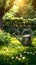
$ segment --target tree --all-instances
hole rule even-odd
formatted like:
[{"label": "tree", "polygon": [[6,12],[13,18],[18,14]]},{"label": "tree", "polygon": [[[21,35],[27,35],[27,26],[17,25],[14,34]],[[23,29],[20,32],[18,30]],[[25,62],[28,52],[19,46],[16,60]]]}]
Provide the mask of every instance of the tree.
[{"label": "tree", "polygon": [[5,4],[6,0],[2,0],[1,2],[0,13],[0,17],[1,19],[4,13],[5,8]]},{"label": "tree", "polygon": [[[10,6],[6,9],[9,10],[8,13],[7,12],[5,16],[7,16],[5,18],[7,17],[10,19],[12,18],[12,15],[16,17],[24,17],[24,18],[27,18],[29,14],[31,14],[33,9],[32,7],[32,0],[14,0],[13,2],[9,2],[11,3]],[[11,5],[12,4],[12,5]],[[9,15],[10,15],[10,16]],[[10,17],[10,18],[9,18]]]},{"label": "tree", "polygon": [[[13,9],[14,9],[14,15],[17,16],[22,16],[24,13],[24,15],[29,13],[32,8],[31,5],[32,3],[35,9],[36,7],[35,5],[36,5],[36,2],[35,0],[0,0],[1,1],[0,12],[0,18],[2,18],[2,16],[12,8]],[[16,8],[17,10],[16,12],[15,10]],[[15,6],[16,7],[14,7],[14,6]],[[34,3],[35,3],[35,4],[34,4]]]},{"label": "tree", "polygon": [[[14,0],[1,0],[1,4],[0,5],[2,6],[0,7],[0,18],[2,18],[2,16],[4,15],[5,12],[7,12],[13,5]],[[8,4],[7,4],[8,1]],[[8,6],[8,5],[10,5]]]}]

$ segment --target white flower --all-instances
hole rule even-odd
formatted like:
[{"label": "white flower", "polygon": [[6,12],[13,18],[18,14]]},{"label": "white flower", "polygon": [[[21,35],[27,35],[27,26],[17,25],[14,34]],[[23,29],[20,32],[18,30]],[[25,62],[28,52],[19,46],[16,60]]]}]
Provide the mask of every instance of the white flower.
[{"label": "white flower", "polygon": [[22,54],[20,52],[20,57],[22,57]]},{"label": "white flower", "polygon": [[32,54],[35,55],[35,53]]},{"label": "white flower", "polygon": [[21,60],[21,58],[18,58],[18,60]]},{"label": "white flower", "polygon": [[24,53],[26,53],[25,51]]},{"label": "white flower", "polygon": [[22,59],[25,59],[25,57],[22,57]]},{"label": "white flower", "polygon": [[14,59],[14,57],[11,58]]},{"label": "white flower", "polygon": [[29,52],[26,53],[29,54]]},{"label": "white flower", "polygon": [[18,56],[16,56],[16,59],[18,59]]}]

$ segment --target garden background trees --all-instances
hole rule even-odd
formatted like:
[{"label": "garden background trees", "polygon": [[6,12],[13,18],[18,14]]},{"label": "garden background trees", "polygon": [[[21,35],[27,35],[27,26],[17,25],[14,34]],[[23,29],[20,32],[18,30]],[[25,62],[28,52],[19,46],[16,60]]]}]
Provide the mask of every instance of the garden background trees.
[{"label": "garden background trees", "polygon": [[[24,18],[26,13],[27,17],[29,13],[30,14],[34,8],[35,11],[36,9],[36,1],[34,0],[0,0],[0,18],[2,18],[2,17],[5,13],[9,11],[10,14],[10,11],[14,11],[14,16],[24,16]],[[32,5],[33,3],[33,7]]]}]

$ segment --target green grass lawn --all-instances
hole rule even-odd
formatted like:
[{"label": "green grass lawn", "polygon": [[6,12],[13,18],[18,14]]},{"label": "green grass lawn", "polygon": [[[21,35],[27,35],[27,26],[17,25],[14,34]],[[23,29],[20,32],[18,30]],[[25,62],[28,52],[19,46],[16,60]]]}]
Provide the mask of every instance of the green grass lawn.
[{"label": "green grass lawn", "polygon": [[23,46],[15,37],[11,37],[10,40],[10,42],[8,46],[4,45],[6,46],[2,45],[4,46],[0,46],[0,64],[3,65],[36,65],[36,37],[32,38],[32,45],[34,46]]}]

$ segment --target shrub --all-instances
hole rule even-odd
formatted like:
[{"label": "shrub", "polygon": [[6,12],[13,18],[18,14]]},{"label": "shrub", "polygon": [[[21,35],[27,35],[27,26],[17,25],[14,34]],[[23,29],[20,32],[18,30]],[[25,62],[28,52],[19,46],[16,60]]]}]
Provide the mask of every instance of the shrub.
[{"label": "shrub", "polygon": [[2,31],[0,33],[0,46],[5,45],[7,44],[7,46],[10,42],[10,34]]},{"label": "shrub", "polygon": [[11,33],[12,35],[12,33],[17,31],[18,28],[19,30],[19,31],[22,35],[22,31],[26,28],[32,28],[30,29],[35,30],[36,28],[36,22],[35,24],[36,18],[35,20],[33,19],[25,19],[21,18],[23,17],[19,18],[13,17],[15,18],[9,19],[4,20],[3,25],[3,29],[7,32]]},{"label": "shrub", "polygon": [[36,36],[36,29],[34,32],[34,36]]}]

